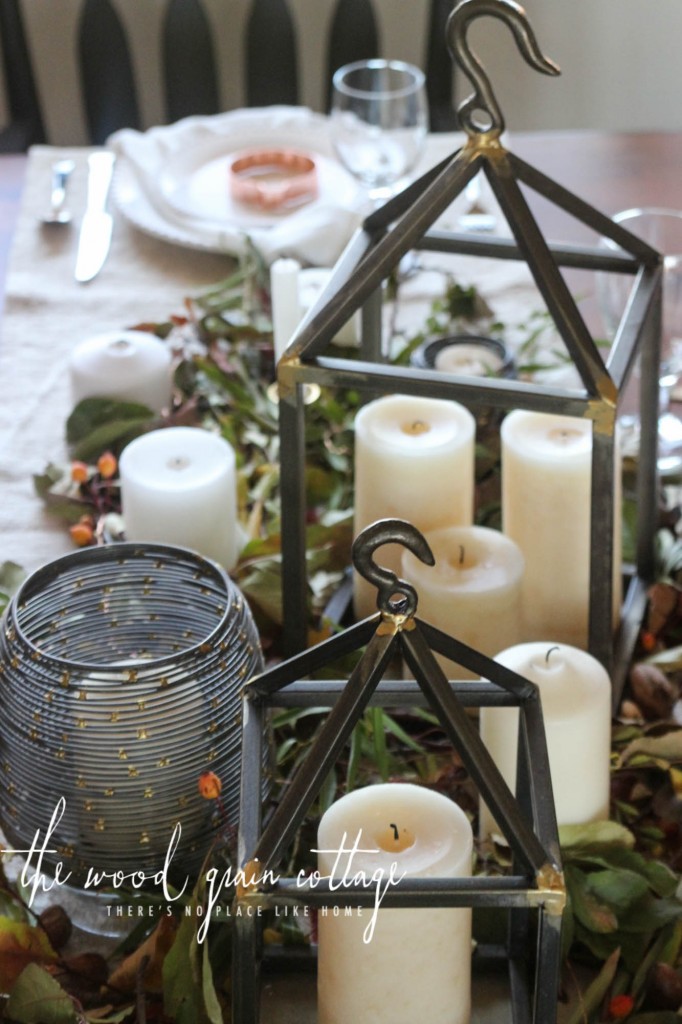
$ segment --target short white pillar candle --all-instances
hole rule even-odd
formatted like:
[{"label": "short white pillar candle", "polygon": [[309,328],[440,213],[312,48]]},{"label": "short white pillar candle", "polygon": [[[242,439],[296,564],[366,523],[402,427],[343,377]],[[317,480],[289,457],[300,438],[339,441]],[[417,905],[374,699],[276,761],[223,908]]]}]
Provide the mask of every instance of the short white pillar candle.
[{"label": "short white pillar candle", "polygon": [[120,457],[121,502],[127,540],[154,541],[187,547],[215,560],[228,570],[235,566],[238,555],[238,541],[235,455],[231,446],[221,437],[199,428],[175,427],[150,432],[139,437],[126,446]]},{"label": "short white pillar candle", "polygon": [[[424,534],[435,558],[435,566],[427,566],[405,549],[402,558],[402,576],[416,587],[418,595],[417,616],[490,658],[506,647],[520,642],[523,634],[521,591],[524,568],[524,557],[515,543],[496,530],[474,526],[448,528]],[[437,659],[448,677],[454,679],[470,679],[475,677],[474,673],[437,654]]]},{"label": "short white pillar candle", "polygon": [[[578,824],[607,819],[609,814],[611,730],[611,684],[606,670],[594,657],[575,647],[544,642],[520,644],[503,651],[495,657],[496,661],[539,686],[549,756],[550,772],[558,824]],[[481,737],[513,792],[515,786],[518,737],[518,708],[482,707],[480,713]],[[480,814],[480,834],[482,838],[498,830],[487,807],[481,801]]]},{"label": "short white pillar candle", "polygon": [[287,347],[301,319],[302,313],[299,295],[299,284],[300,264],[295,259],[281,258],[274,261],[270,270],[271,304],[275,364],[278,363]]},{"label": "short white pillar candle", "polygon": [[157,413],[169,406],[171,398],[171,354],[168,346],[154,335],[147,332],[129,330],[108,332],[86,339],[72,351],[69,362],[73,405],[88,397],[102,397],[141,403]]},{"label": "short white pillar candle", "polygon": [[[336,917],[331,906],[318,912],[318,1019],[321,1024],[357,1024],[362,1021],[383,1024],[423,1020],[433,1024],[468,1024],[470,1009],[471,961],[471,912],[469,908],[432,908],[379,909],[370,941],[364,941],[374,908],[356,909],[347,917],[342,909]],[[394,877],[439,878],[466,877],[471,873],[473,839],[470,824],[464,812],[447,797],[418,786],[403,783],[376,785],[354,791],[335,802],[323,816],[318,831],[318,869],[322,875],[350,879],[361,870],[367,879],[382,869],[384,885],[394,864]],[[360,853],[337,857],[335,850],[351,848],[359,834]]]},{"label": "short white pillar candle", "polygon": [[[557,642],[586,648],[588,637],[589,597],[592,433],[589,420],[517,410],[505,417],[501,429],[502,451],[502,505],[503,531],[520,546],[526,561],[523,593],[526,640],[538,640],[550,635]],[[617,471],[614,499],[615,514],[613,583],[614,593],[614,625],[617,620],[621,597],[620,570],[621,505],[620,500],[620,479]]]},{"label": "short white pillar candle", "polygon": [[[455,402],[402,395],[392,395],[370,402],[361,409],[355,419],[355,492],[354,535],[378,519],[398,517],[407,520],[423,532],[450,525],[469,525],[473,519],[475,419],[467,409]],[[376,589],[355,573],[354,605],[356,617],[362,618],[376,612]],[[402,547],[388,544],[380,549],[379,564],[399,574]]]}]

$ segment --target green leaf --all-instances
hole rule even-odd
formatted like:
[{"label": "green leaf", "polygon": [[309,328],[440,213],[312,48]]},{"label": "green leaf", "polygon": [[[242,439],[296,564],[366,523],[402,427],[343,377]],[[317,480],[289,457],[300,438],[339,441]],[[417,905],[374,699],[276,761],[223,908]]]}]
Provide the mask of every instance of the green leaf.
[{"label": "green leaf", "polygon": [[223,1024],[223,1017],[222,1012],[215,988],[209,954],[209,945],[207,937],[203,943],[202,966],[202,989],[204,1005],[206,1013],[211,1024]]},{"label": "green leaf", "polygon": [[19,587],[26,577],[26,572],[21,566],[12,561],[5,561],[0,564],[0,589],[8,595],[12,595]]},{"label": "green leaf", "polygon": [[570,854],[577,851],[603,846],[615,845],[630,848],[634,847],[635,841],[634,835],[622,825],[612,821],[599,821],[580,825],[565,825],[560,827],[559,834],[561,848]]},{"label": "green leaf", "polygon": [[564,1020],[564,1024],[586,1024],[592,1014],[599,1006],[607,993],[616,973],[620,957],[620,950],[615,950],[608,958],[597,976],[580,997],[577,1004],[569,1015]]},{"label": "green leaf", "polygon": [[590,931],[599,934],[609,934],[618,930],[618,920],[613,910],[602,902],[589,889],[589,876],[572,865],[566,865],[566,880],[569,887],[572,906],[575,917]]},{"label": "green leaf", "polygon": [[120,401],[106,398],[86,398],[79,402],[72,411],[66,422],[66,438],[69,444],[75,444],[88,438],[94,430],[104,425],[114,422],[121,422],[153,419],[154,415],[153,411],[147,406],[141,403]]},{"label": "green leaf", "polygon": [[66,424],[66,435],[68,444],[72,446],[74,458],[85,460],[98,455],[118,442],[127,442],[146,430],[155,421],[155,415],[151,409],[139,403],[121,402],[100,398],[87,398],[80,402],[71,413]]},{"label": "green leaf", "polygon": [[647,881],[640,875],[628,870],[605,870],[590,873],[586,876],[588,889],[598,901],[608,905],[618,911],[629,909],[633,904],[649,895],[649,887]]},{"label": "green leaf", "polygon": [[14,984],[7,1007],[7,1016],[20,1024],[75,1024],[78,1018],[74,1005],[70,997],[52,977],[42,968],[35,964],[28,964]]},{"label": "green leaf", "polygon": [[657,761],[672,762],[682,762],[682,728],[677,728],[659,736],[643,736],[630,743],[623,751],[620,757],[620,761],[623,765],[636,755],[645,755]]},{"label": "green leaf", "polygon": [[196,918],[193,913],[182,918],[174,943],[164,959],[162,971],[164,1008],[166,1014],[175,1019],[176,1024],[195,1024],[204,1019],[203,1006],[197,968],[192,949],[196,947]]}]

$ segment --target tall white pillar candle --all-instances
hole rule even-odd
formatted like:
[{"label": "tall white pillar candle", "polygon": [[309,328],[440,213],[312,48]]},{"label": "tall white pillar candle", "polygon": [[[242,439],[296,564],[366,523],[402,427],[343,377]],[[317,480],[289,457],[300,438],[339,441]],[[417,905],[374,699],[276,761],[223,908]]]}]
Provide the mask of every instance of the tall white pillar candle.
[{"label": "tall white pillar candle", "polygon": [[[545,642],[519,644],[498,654],[495,660],[539,686],[549,756],[550,770],[558,824],[578,824],[607,819],[609,815],[611,728],[611,684],[605,668],[589,654],[574,647]],[[480,712],[481,736],[507,783],[514,791],[516,776],[518,708],[483,708]],[[483,837],[497,830],[487,806],[481,803],[480,833]]]},{"label": "tall white pillar candle", "polygon": [[[378,909],[372,938],[364,942],[374,908],[355,909],[349,917],[330,906],[318,913],[318,1024],[410,1024],[422,1020],[435,1024],[468,1024],[470,1009],[471,959],[471,909],[418,908]],[[473,841],[470,824],[462,809],[441,794],[411,784],[383,784],[357,790],[336,801],[323,816],[318,831],[318,869],[322,875],[349,879],[361,871],[368,880],[381,869],[385,886],[393,864],[393,877],[468,877],[471,871]],[[337,856],[336,850],[352,848],[359,835],[359,853]]]},{"label": "tall white pillar candle", "polygon": [[129,330],[108,332],[86,339],[72,351],[69,362],[73,405],[88,397],[102,397],[141,403],[157,413],[169,406],[171,397],[171,354],[168,346],[150,332]]},{"label": "tall white pillar candle", "polygon": [[[521,591],[525,560],[517,545],[499,532],[488,528],[474,527],[452,527],[424,534],[435,558],[435,566],[427,566],[406,549],[402,556],[402,576],[415,586],[418,594],[418,616],[457,639],[490,657],[506,647],[520,642],[523,635]],[[437,659],[448,677],[454,679],[472,679],[474,673],[437,654]]]},{"label": "tall white pillar candle", "polygon": [[123,451],[119,462],[122,509],[127,540],[154,541],[187,547],[215,560],[228,570],[236,564],[238,553],[238,539],[235,456],[232,447],[221,437],[199,428],[175,427],[150,432],[132,441]]},{"label": "tall white pillar candle", "polygon": [[[407,520],[423,532],[450,525],[469,525],[473,517],[475,420],[469,411],[455,402],[400,395],[392,395],[370,402],[362,408],[355,418],[355,498],[354,535],[379,518],[396,517]],[[356,617],[361,618],[376,612],[376,589],[356,574],[354,586],[354,604]],[[401,549],[397,544],[380,548],[379,564],[399,573]]]},{"label": "tall white pillar candle", "polygon": [[300,265],[295,259],[281,258],[274,261],[270,270],[271,299],[275,363],[279,362],[293,335],[301,319],[302,314],[299,293],[299,281]]},{"label": "tall white pillar candle", "polygon": [[[558,642],[586,648],[588,639],[592,436],[590,422],[582,419],[517,410],[510,413],[502,422],[502,511],[504,532],[520,546],[526,561],[523,593],[526,640],[538,640],[550,635]],[[618,471],[616,477],[614,544],[614,623],[617,619],[621,596],[620,575],[620,486]]]},{"label": "tall white pillar candle", "polygon": [[[301,307],[301,316],[308,312],[328,283],[332,273],[331,269],[319,267],[309,267],[301,270],[299,277],[299,296]],[[340,329],[333,340],[336,345],[344,347],[357,347],[361,336],[362,313],[358,309],[347,322]]]}]

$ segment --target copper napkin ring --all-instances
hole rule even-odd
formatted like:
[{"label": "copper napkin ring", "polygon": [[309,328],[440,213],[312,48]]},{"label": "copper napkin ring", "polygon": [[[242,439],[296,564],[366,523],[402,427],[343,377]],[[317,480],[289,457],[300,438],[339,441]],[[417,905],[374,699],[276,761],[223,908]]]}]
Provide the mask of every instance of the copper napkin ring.
[{"label": "copper napkin ring", "polygon": [[231,197],[236,201],[268,211],[309,201],[318,195],[317,171],[315,161],[308,155],[299,151],[287,149],[262,149],[245,151],[229,164],[229,184]]}]

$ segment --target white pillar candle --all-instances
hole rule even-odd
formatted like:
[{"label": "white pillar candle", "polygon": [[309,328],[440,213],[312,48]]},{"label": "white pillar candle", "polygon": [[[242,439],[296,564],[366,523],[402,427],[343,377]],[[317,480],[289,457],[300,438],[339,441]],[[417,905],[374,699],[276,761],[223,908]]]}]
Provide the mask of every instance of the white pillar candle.
[{"label": "white pillar candle", "polygon": [[[469,525],[473,517],[475,420],[469,411],[455,402],[393,394],[366,404],[355,417],[355,497],[354,534],[378,519],[393,517],[405,519],[424,532],[448,525]],[[376,612],[376,589],[356,574],[354,596],[355,614],[359,619]],[[379,564],[399,573],[401,549],[397,544],[380,548]]]},{"label": "white pillar candle", "polygon": [[168,346],[151,333],[129,330],[101,334],[87,339],[73,350],[69,360],[73,405],[88,397],[102,397],[141,403],[157,413],[169,406],[171,398],[171,354]]},{"label": "white pillar candle", "polygon": [[238,544],[235,456],[232,447],[221,437],[199,428],[177,427],[149,432],[134,440],[123,451],[119,462],[122,509],[127,540],[154,541],[187,547],[215,560],[230,570],[237,562]]},{"label": "white pillar candle", "polygon": [[[582,419],[516,410],[509,414],[502,423],[502,508],[504,533],[513,539],[522,550],[526,561],[523,596],[527,640],[537,640],[550,635],[557,642],[586,648],[588,639],[592,436],[590,422]],[[617,620],[621,597],[620,572],[620,474],[616,472],[613,585],[614,589],[614,625]]]},{"label": "white pillar candle", "polygon": [[[302,316],[310,309],[328,283],[332,273],[331,269],[316,267],[302,269],[299,276],[299,296]],[[349,320],[341,328],[335,336],[333,340],[335,344],[345,347],[357,347],[361,336],[362,313],[358,309]]]},{"label": "white pillar candle", "polygon": [[281,258],[273,262],[270,273],[271,301],[275,363],[278,363],[289,343],[301,319],[301,308],[299,296],[299,281],[300,265],[295,259]]},{"label": "white pillar candle", "polygon": [[[471,909],[425,908],[379,909],[370,942],[363,941],[374,909],[355,910],[347,917],[342,908],[335,917],[331,906],[318,913],[318,1024],[400,1024],[422,1020],[435,1024],[468,1024],[470,1012],[471,957]],[[411,784],[384,784],[356,790],[334,803],[321,819],[318,834],[318,867],[321,875],[349,879],[360,871],[369,879],[380,869],[385,883],[394,864],[394,877],[439,878],[466,877],[471,873],[473,840],[468,818],[458,806],[442,795]],[[362,852],[338,857],[334,851],[351,848],[359,834]]]},{"label": "white pillar candle", "polygon": [[[453,527],[425,534],[435,559],[435,566],[427,566],[405,549],[402,558],[402,575],[417,589],[419,617],[480,652],[491,657],[506,647],[520,642],[523,635],[521,592],[524,564],[523,556],[515,543],[497,531],[482,527]],[[452,679],[470,679],[475,677],[472,672],[438,655],[438,660],[446,674]]]},{"label": "white pillar candle", "polygon": [[[609,815],[611,728],[611,684],[605,669],[594,657],[574,647],[545,642],[519,644],[498,654],[495,660],[539,686],[549,756],[550,770],[558,824],[578,824],[607,819]],[[483,708],[480,712],[481,736],[507,783],[514,791],[516,775],[518,708]],[[491,814],[481,802],[480,833],[482,838],[496,830]]]}]

